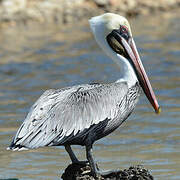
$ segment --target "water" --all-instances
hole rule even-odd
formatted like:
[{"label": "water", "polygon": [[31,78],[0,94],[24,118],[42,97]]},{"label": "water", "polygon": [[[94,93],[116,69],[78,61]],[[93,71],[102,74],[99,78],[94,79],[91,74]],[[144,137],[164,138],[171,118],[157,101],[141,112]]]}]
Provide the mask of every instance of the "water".
[{"label": "water", "polygon": [[[70,161],[63,147],[43,148],[22,152],[14,152],[6,151],[6,148],[9,144],[18,127],[19,127],[33,102],[47,89],[56,88],[78,84],[92,82],[111,82],[119,78],[119,69],[113,62],[106,57],[98,47],[91,34],[87,24],[81,24],[81,26],[49,26],[47,25],[39,26],[34,25],[30,25],[1,29],[0,36],[0,161],[0,178],[37,179],[59,179],[63,171]],[[162,113],[159,115],[155,115],[145,96],[142,96],[138,105],[135,111],[126,122],[117,130],[107,137],[97,142],[94,147],[94,154],[101,169],[118,168],[123,169],[135,164],[141,164],[150,169],[155,179],[168,179],[174,180],[180,179],[180,130],[179,126],[180,110],[180,64],[179,60],[180,54],[180,35],[179,30],[180,26],[178,17],[165,16],[167,17],[143,17],[131,21],[133,34],[144,64],[162,108]],[[85,159],[84,148],[76,146],[74,148],[76,153],[80,159]]]}]

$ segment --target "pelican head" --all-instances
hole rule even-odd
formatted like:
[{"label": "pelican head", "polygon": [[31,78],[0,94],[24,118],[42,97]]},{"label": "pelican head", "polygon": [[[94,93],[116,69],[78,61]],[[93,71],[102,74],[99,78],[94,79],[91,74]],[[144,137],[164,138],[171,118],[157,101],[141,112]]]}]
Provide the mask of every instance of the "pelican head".
[{"label": "pelican head", "polygon": [[160,108],[152,88],[149,80],[145,71],[138,52],[134,41],[132,35],[131,29],[128,21],[126,18],[116,14],[111,13],[107,13],[102,15],[94,17],[89,20],[90,26],[97,42],[98,44],[108,56],[118,64],[118,65],[123,66],[124,72],[124,78],[122,78],[128,82],[129,86],[131,86],[137,82],[138,80],[146,96],[152,105],[155,110],[156,113],[160,113]]}]

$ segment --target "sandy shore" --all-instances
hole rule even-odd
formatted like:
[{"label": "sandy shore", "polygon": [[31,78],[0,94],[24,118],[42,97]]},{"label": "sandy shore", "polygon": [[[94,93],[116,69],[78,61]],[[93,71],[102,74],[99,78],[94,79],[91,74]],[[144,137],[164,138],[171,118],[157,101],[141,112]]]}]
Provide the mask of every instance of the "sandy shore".
[{"label": "sandy shore", "polygon": [[15,24],[21,22],[34,21],[42,23],[56,23],[60,24],[69,23],[75,23],[88,18],[104,12],[112,12],[127,16],[135,17],[138,15],[147,15],[157,13],[173,13],[177,12],[180,8],[180,0],[0,0],[0,25],[5,23],[8,24],[14,23]]}]

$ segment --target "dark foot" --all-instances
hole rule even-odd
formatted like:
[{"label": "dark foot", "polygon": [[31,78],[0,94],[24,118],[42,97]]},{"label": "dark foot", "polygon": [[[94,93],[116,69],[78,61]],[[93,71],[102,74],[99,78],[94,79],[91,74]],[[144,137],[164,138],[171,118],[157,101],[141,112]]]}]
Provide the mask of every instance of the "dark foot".
[{"label": "dark foot", "polygon": [[99,177],[99,175],[103,177],[104,177],[108,176],[112,174],[116,174],[120,171],[118,170],[105,170],[107,171],[98,170],[97,173]]},{"label": "dark foot", "polygon": [[105,177],[109,176],[113,174],[113,175],[116,174],[117,174],[121,171],[119,170],[109,170],[103,171],[98,169],[97,171],[93,173],[92,171],[93,178],[94,176],[96,178],[101,177]]}]

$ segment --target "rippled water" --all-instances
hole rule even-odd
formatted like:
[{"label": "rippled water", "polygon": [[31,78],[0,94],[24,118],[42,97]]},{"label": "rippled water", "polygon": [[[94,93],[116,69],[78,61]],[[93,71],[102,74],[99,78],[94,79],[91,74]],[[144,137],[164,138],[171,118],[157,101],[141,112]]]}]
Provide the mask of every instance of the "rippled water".
[{"label": "rippled water", "polygon": [[[104,55],[95,42],[87,24],[80,26],[43,26],[29,25],[4,29],[0,30],[0,162],[0,178],[37,179],[59,179],[64,169],[71,162],[63,147],[43,148],[22,152],[13,152],[5,151],[17,129],[22,122],[30,107],[33,103],[46,89],[55,88],[90,82],[111,82],[119,78],[119,70],[115,64]],[[178,17],[158,17],[153,17],[139,18],[135,20],[131,20],[132,28],[136,42],[144,64],[162,108],[162,112],[159,116],[154,114],[152,109],[143,95],[135,111],[121,127],[109,136],[97,142],[94,148],[94,154],[101,169],[116,168],[124,169],[134,164],[141,164],[150,170],[156,179],[180,179],[180,125],[179,121],[180,117],[180,63],[179,59],[180,55],[180,26]],[[75,146],[74,148],[79,158],[81,159],[85,158],[84,151],[82,147]]]}]

